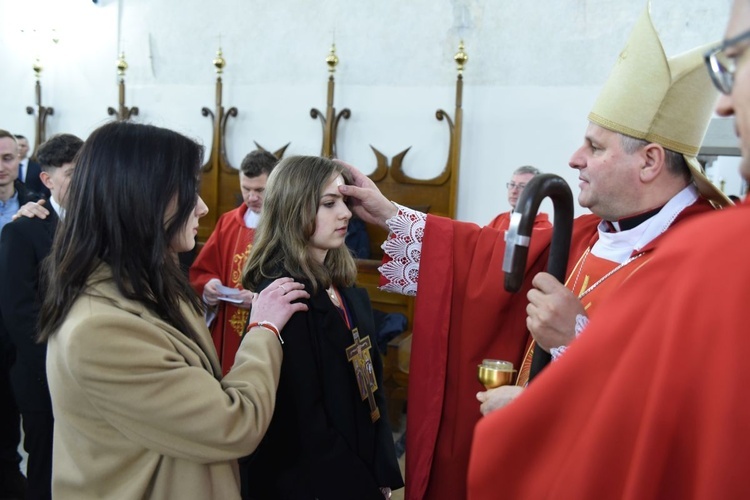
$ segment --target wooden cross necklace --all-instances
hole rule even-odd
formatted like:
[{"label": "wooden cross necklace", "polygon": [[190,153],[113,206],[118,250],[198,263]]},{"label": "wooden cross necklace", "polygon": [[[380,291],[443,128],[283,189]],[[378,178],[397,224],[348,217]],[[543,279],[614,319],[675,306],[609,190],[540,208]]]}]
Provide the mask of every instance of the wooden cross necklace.
[{"label": "wooden cross necklace", "polygon": [[378,388],[373,366],[370,350],[372,346],[369,336],[362,339],[360,339],[357,327],[352,328],[351,321],[347,308],[334,286],[332,285],[328,290],[330,296],[333,303],[340,311],[348,329],[352,332],[354,343],[346,348],[347,360],[353,364],[360,395],[362,401],[367,400],[369,404],[371,421],[374,423],[380,418],[380,412],[374,397],[374,393]]}]

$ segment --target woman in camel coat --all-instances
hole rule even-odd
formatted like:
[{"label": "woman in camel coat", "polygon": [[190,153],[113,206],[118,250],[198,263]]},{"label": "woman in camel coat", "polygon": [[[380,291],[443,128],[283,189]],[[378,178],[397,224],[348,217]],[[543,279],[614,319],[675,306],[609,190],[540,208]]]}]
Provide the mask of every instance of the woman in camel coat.
[{"label": "woman in camel coat", "polygon": [[118,121],[97,129],[83,145],[71,183],[68,210],[58,230],[47,271],[47,293],[42,310],[40,339],[48,341],[47,370],[55,418],[53,464],[53,498],[58,499],[239,499],[239,477],[236,459],[255,450],[272,418],[282,355],[277,331],[295,311],[306,310],[306,306],[290,302],[309,296],[291,279],[278,280],[255,301],[250,319],[264,324],[250,328],[241,345],[234,368],[222,379],[217,356],[203,319],[202,308],[179,267],[177,253],[192,249],[199,219],[208,209],[197,194],[203,148],[187,138],[166,129]]}]

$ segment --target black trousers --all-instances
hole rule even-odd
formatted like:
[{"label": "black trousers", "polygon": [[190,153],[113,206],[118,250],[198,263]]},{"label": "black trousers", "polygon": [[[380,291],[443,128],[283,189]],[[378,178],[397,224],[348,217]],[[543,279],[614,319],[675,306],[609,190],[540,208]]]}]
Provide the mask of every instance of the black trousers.
[{"label": "black trousers", "polygon": [[0,341],[0,469],[4,470],[13,469],[18,470],[21,457],[18,452],[18,448],[21,439],[20,424],[20,414],[14,398],[9,375],[12,356],[5,344]]},{"label": "black trousers", "polygon": [[52,459],[53,437],[54,420],[52,412],[39,411],[41,412],[22,412],[22,419],[24,434],[24,448],[28,454],[27,471],[27,500],[51,500]]}]

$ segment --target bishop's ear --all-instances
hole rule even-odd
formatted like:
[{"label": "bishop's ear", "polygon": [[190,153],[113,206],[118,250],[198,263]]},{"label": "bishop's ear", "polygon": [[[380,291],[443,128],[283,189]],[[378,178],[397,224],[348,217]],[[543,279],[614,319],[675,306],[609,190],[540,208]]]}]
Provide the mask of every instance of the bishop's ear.
[{"label": "bishop's ear", "polygon": [[650,182],[659,176],[662,172],[666,171],[668,167],[666,164],[666,153],[664,147],[655,143],[649,143],[639,152],[643,161],[640,172],[640,177],[643,182]]}]

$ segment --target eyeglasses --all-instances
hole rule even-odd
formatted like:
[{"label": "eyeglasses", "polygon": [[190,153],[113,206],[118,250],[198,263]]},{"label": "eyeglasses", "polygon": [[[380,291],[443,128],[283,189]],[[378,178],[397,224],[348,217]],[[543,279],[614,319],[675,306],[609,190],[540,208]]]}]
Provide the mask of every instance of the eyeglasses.
[{"label": "eyeglasses", "polygon": [[510,190],[517,189],[521,191],[525,190],[526,184],[520,183],[522,184],[517,184],[513,182],[508,182],[507,184],[506,182],[506,187]]},{"label": "eyeglasses", "polygon": [[725,41],[720,45],[709,51],[704,55],[705,62],[712,80],[717,89],[724,94],[729,95],[732,91],[734,83],[734,76],[737,69],[737,65],[739,58],[743,56],[746,51],[746,48],[737,54],[729,56],[726,52],[727,49],[736,45],[741,42],[750,38],[750,31],[747,32]]}]

